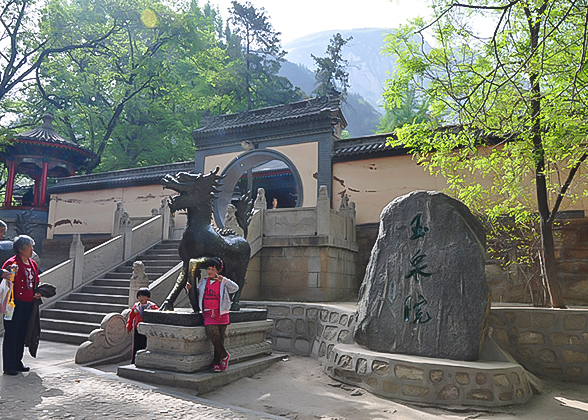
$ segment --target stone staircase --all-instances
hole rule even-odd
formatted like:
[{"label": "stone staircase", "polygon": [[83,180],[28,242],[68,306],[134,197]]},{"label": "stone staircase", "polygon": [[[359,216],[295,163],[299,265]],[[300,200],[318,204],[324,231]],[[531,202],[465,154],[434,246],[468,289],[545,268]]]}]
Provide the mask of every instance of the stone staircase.
[{"label": "stone staircase", "polygon": [[130,280],[133,271],[132,266],[134,261],[142,261],[145,265],[145,270],[151,283],[179,263],[180,259],[178,253],[179,240],[168,240],[156,245],[142,254],[110,271],[103,276],[82,287],[79,291],[70,294],[54,304],[50,309],[41,309],[41,338],[45,340],[76,344],[80,344],[87,340],[89,333],[96,329],[100,328],[100,324],[105,315],[112,312],[121,312],[128,307],[128,299]]}]

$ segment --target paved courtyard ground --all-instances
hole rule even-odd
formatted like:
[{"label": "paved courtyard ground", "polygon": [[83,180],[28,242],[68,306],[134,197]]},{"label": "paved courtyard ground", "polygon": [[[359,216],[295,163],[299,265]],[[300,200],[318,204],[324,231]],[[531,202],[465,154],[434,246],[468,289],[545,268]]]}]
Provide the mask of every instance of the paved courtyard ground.
[{"label": "paved courtyard ground", "polygon": [[130,419],[269,419],[274,419],[278,417],[227,406],[198,398],[174,390],[170,391],[128,381],[96,369],[81,368],[73,363],[76,346],[46,342],[41,342],[37,360],[25,355],[24,363],[32,368],[30,372],[14,376],[0,375],[0,420],[67,419],[85,420],[96,419],[113,420]]},{"label": "paved courtyard ground", "polygon": [[546,419],[588,420],[588,385],[571,384],[560,382],[545,382],[548,389],[543,395],[535,396],[529,404],[493,410],[462,409],[454,410],[418,406],[380,398],[361,390],[336,383],[323,373],[320,365],[313,359],[292,356],[261,373],[250,378],[246,378],[207,394],[194,397],[189,389],[167,388],[138,383],[119,378],[115,375],[116,365],[109,365],[96,368],[81,368],[73,363],[76,346],[41,341],[38,359],[25,356],[25,363],[33,368],[31,372],[12,377],[4,375],[0,377],[0,420],[39,419],[218,419],[293,419],[302,420],[319,419],[328,420],[399,419],[518,419],[539,420]]}]

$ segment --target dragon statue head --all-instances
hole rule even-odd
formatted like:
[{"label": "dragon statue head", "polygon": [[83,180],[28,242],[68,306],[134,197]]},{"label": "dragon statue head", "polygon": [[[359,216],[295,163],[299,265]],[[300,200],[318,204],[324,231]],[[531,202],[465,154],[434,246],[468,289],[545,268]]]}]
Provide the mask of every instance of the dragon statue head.
[{"label": "dragon statue head", "polygon": [[175,212],[179,210],[192,209],[199,211],[211,211],[213,201],[219,192],[222,185],[221,180],[225,177],[218,174],[220,169],[217,165],[216,169],[205,175],[199,173],[185,172],[180,172],[174,175],[168,174],[163,177],[161,181],[164,189],[170,189],[180,194],[173,197],[169,201],[170,211]]}]

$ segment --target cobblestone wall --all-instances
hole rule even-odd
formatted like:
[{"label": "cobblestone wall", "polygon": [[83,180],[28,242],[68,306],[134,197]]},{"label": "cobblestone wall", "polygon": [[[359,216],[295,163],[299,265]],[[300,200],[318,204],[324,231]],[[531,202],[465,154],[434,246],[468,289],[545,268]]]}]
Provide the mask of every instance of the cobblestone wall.
[{"label": "cobblestone wall", "polygon": [[354,317],[355,309],[332,305],[303,303],[277,302],[245,302],[247,307],[260,306],[268,307],[268,318],[274,319],[274,327],[269,335],[275,351],[282,351],[304,356],[310,356],[319,360],[325,360],[332,352],[333,347],[338,343],[353,343],[352,333],[354,328]]},{"label": "cobblestone wall", "polygon": [[541,377],[547,377],[574,382],[588,383],[588,309],[560,309],[521,307],[505,307],[503,308],[492,308],[489,323],[491,334],[495,341],[529,371]]},{"label": "cobblestone wall", "polygon": [[[574,382],[588,383],[588,309],[558,309],[523,307],[492,307],[489,319],[491,335],[498,345],[508,352],[529,371],[541,377],[547,377]],[[268,317],[275,320],[274,327],[269,335],[275,351],[282,351],[304,356],[309,356],[321,361],[333,360],[333,348],[338,343],[353,344],[354,317],[355,307],[349,304],[338,305],[282,302],[246,302],[245,306],[263,306],[268,308]]]},{"label": "cobblestone wall", "polygon": [[377,395],[417,402],[490,406],[499,406],[527,402],[532,393],[521,366],[506,362],[457,362],[401,355],[377,353],[364,349],[358,354],[358,347],[353,344],[353,332],[355,324],[355,305],[345,304],[338,305],[282,302],[246,302],[245,306],[266,306],[268,311],[268,317],[275,321],[270,335],[274,350],[310,357],[324,362],[329,375],[343,382],[364,388]]},{"label": "cobblestone wall", "polygon": [[497,361],[475,362],[464,362],[406,355],[381,353],[359,348],[358,346],[341,344],[336,346],[333,353],[327,357],[326,371],[331,377],[349,384],[359,386],[375,394],[410,401],[437,404],[460,405],[500,406],[525,403],[531,398],[532,392],[522,367],[517,364]]}]

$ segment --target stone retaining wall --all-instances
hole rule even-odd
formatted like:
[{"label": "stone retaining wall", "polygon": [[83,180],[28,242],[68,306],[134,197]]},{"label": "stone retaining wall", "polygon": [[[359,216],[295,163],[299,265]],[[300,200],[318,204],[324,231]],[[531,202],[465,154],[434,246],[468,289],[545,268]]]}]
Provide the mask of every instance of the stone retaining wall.
[{"label": "stone retaining wall", "polygon": [[[524,307],[493,307],[489,318],[490,334],[498,345],[513,356],[515,360],[531,372],[539,376],[574,382],[588,383],[588,309],[559,309]],[[274,350],[312,357],[321,361],[332,360],[334,346],[338,344],[353,344],[353,338],[355,306],[282,302],[246,302],[245,306],[262,306],[268,308],[268,317],[276,321],[269,335],[272,341]]]},{"label": "stone retaining wall", "polygon": [[244,302],[242,306],[253,307],[258,306],[267,307],[269,318],[274,320],[274,326],[268,336],[271,340],[275,351],[281,351],[304,356],[310,356],[318,360],[325,361],[328,355],[332,353],[334,346],[338,343],[353,343],[354,316],[355,308],[345,308],[339,305],[280,302]]},{"label": "stone retaining wall", "polygon": [[[522,367],[509,361],[505,356],[502,360],[481,362],[462,362],[440,359],[373,352],[355,345],[353,341],[353,332],[355,325],[355,304],[338,305],[282,302],[243,302],[244,306],[267,306],[268,318],[274,319],[274,325],[269,335],[275,351],[281,351],[314,358],[324,363],[327,374],[343,382],[364,388],[375,394],[409,401],[458,405],[499,406],[526,402],[531,398],[532,392]],[[486,345],[497,347],[490,339]],[[499,350],[489,352],[499,354]]]},{"label": "stone retaining wall", "polygon": [[503,307],[501,308],[492,308],[489,323],[491,334],[495,341],[529,371],[541,377],[546,377],[573,382],[588,383],[588,309],[560,309],[525,307]]},{"label": "stone retaining wall", "polygon": [[501,406],[526,403],[532,396],[532,391],[525,375],[525,371],[520,365],[506,361],[489,361],[467,362],[399,354],[390,354],[375,352],[362,348],[357,345],[337,344],[328,359],[326,365],[326,371],[331,377],[354,386],[359,386],[381,396],[415,402],[450,405]]}]

